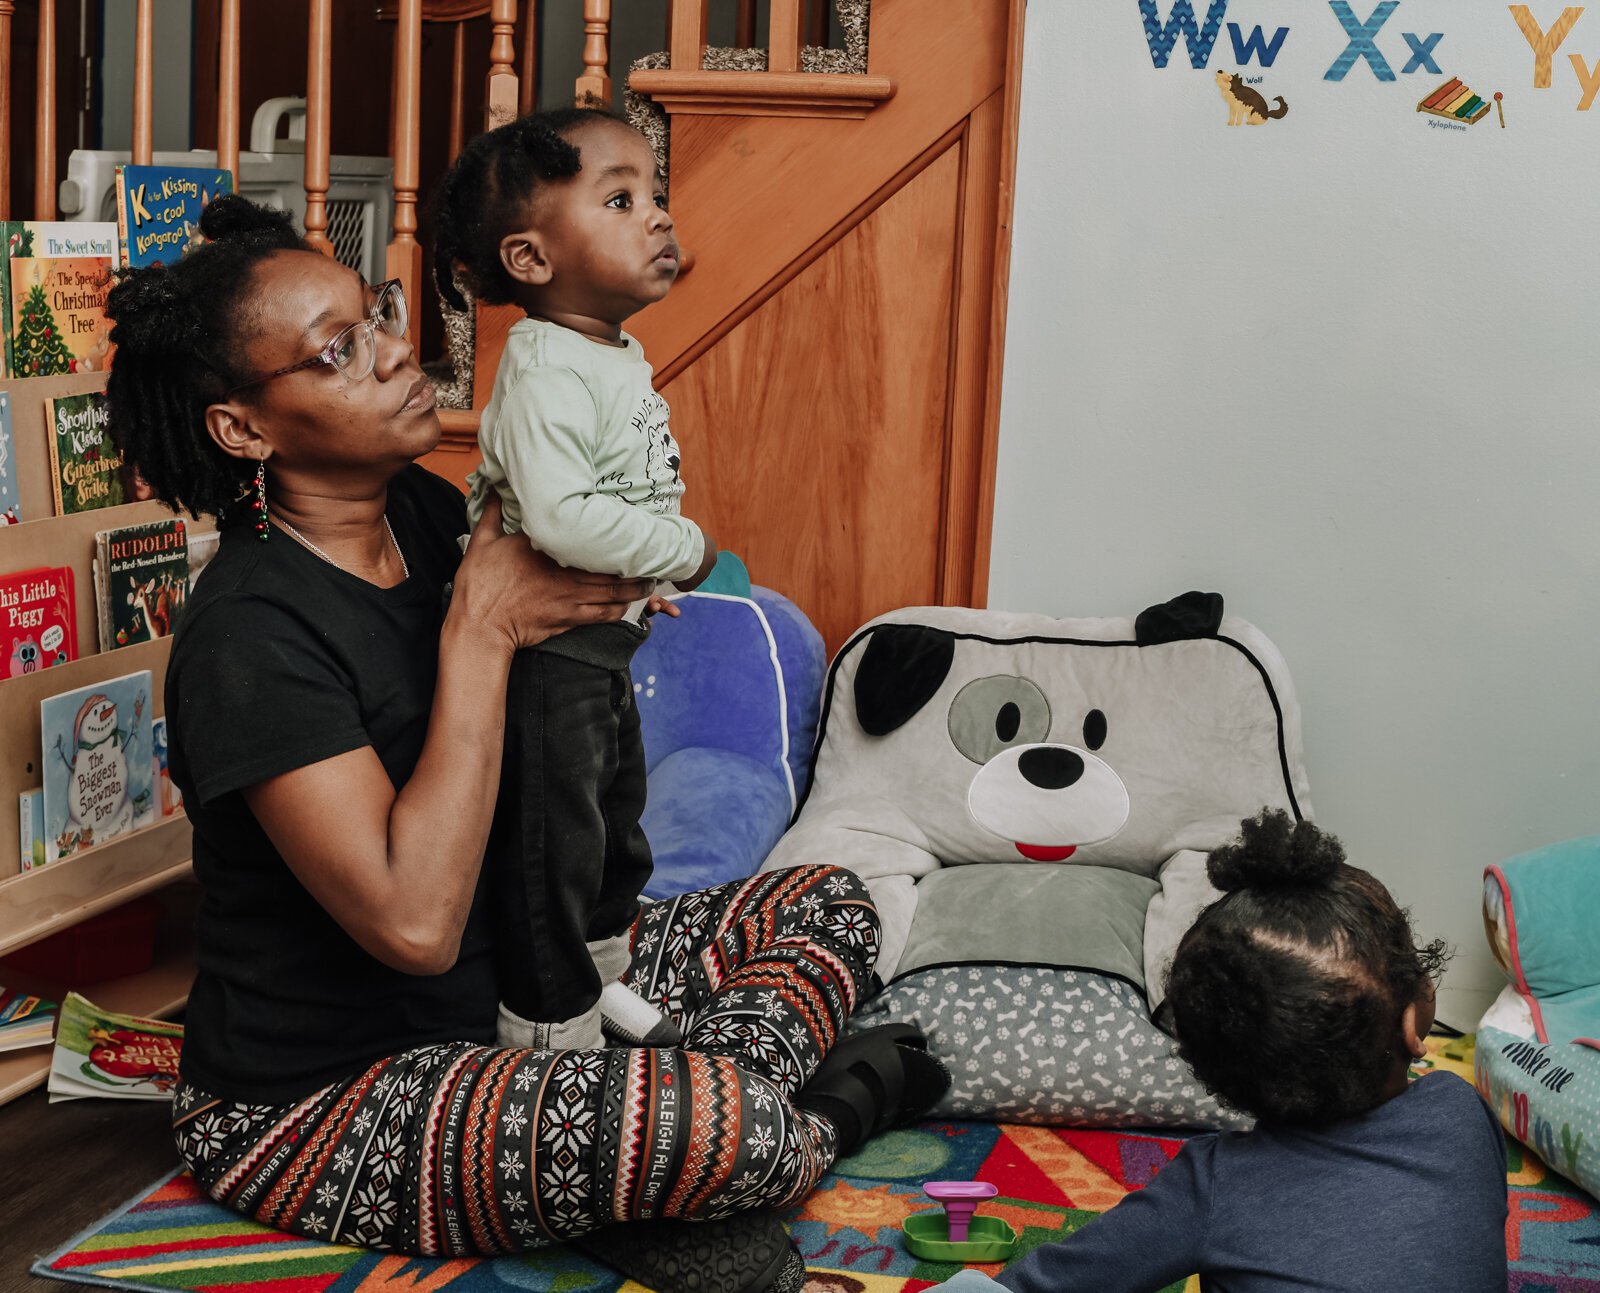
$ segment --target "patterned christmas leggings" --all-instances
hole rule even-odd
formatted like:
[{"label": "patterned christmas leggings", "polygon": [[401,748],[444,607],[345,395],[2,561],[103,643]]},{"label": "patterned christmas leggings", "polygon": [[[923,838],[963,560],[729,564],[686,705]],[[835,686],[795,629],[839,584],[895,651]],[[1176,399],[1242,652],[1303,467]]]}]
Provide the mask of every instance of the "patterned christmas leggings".
[{"label": "patterned christmas leggings", "polygon": [[634,928],[629,985],[670,1013],[685,1033],[684,1048],[543,1052],[454,1043],[409,1050],[287,1107],[229,1103],[184,1084],[174,1103],[174,1134],[180,1154],[211,1198],[266,1225],[300,1235],[423,1255],[498,1255],[569,1238],[614,1221],[656,1216],[707,1218],[796,1201],[811,1190],[836,1155],[836,1132],[829,1122],[789,1102],[843,1030],[877,956],[879,921],[864,886],[850,871],[802,866],[644,906]]}]

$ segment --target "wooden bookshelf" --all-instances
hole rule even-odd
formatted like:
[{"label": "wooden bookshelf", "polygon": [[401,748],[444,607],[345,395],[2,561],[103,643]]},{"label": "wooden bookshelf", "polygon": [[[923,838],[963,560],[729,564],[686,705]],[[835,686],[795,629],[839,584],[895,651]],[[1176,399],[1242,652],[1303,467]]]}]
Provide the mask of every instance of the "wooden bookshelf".
[{"label": "wooden bookshelf", "polygon": [[[194,974],[192,927],[199,889],[192,885],[169,886],[162,896],[168,912],[157,931],[157,954],[151,967],[139,973],[97,983],[70,985],[30,982],[17,985],[59,1000],[72,987],[99,1006],[110,1011],[162,1019],[178,1013],[185,1005]],[[53,1046],[43,1045],[0,1055],[0,1105],[46,1083]]]},{"label": "wooden bookshelf", "polygon": [[191,833],[187,819],[180,814],[92,849],[0,882],[0,956],[141,896],[191,876]]},{"label": "wooden bookshelf", "polygon": [[[172,640],[163,639],[99,653],[93,571],[95,533],[170,516],[158,502],[142,502],[65,515],[54,515],[45,409],[47,398],[104,389],[104,373],[0,381],[0,389],[10,393],[12,424],[11,458],[21,500],[23,524],[0,527],[0,574],[46,567],[68,567],[73,571],[78,659],[19,677],[0,677],[0,858],[0,956],[148,893],[158,895],[169,913],[158,928],[155,963],[140,973],[92,984],[26,983],[25,976],[0,968],[0,982],[57,998],[71,987],[106,1009],[156,1018],[182,1009],[195,971],[192,942],[193,886],[175,883],[191,877],[191,827],[181,813],[82,852],[23,872],[16,842],[18,796],[43,784],[44,753],[41,747],[40,704],[47,697],[145,669],[152,673],[151,718],[164,715],[163,683]],[[52,1047],[43,1046],[0,1055],[0,1104],[45,1082]],[[194,532],[210,528],[209,523],[189,522]]]}]

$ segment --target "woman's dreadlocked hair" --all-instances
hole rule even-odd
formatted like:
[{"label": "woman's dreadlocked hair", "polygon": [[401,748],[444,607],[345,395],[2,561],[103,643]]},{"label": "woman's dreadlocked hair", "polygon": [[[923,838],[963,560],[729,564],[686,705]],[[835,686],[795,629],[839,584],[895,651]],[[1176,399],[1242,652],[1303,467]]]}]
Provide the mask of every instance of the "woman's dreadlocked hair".
[{"label": "woman's dreadlocked hair", "polygon": [[116,324],[109,337],[117,349],[107,383],[111,433],[126,461],[135,465],[159,498],[174,510],[218,515],[244,492],[253,466],[226,454],[213,442],[204,424],[204,411],[249,374],[243,372],[243,314],[253,294],[253,271],[258,262],[281,250],[309,250],[287,214],[230,194],[207,205],[199,226],[207,241],[176,262],[123,271],[107,296],[106,313]]},{"label": "woman's dreadlocked hair", "polygon": [[1210,853],[1207,873],[1224,896],[1206,909],[1179,944],[1167,986],[1181,1053],[1204,1085],[1226,1105],[1270,1121],[1303,1125],[1324,1124],[1371,1109],[1381,1103],[1395,1069],[1397,1037],[1401,1013],[1437,979],[1448,952],[1439,940],[1418,948],[1407,914],[1373,875],[1346,864],[1339,840],[1279,810],[1245,820],[1240,840]]},{"label": "woman's dreadlocked hair", "polygon": [[452,308],[463,311],[467,304],[454,279],[458,272],[477,300],[492,305],[512,301],[516,287],[500,260],[500,241],[526,223],[530,204],[541,185],[573,178],[581,169],[579,150],[566,137],[584,124],[606,121],[624,124],[611,112],[589,108],[564,108],[531,114],[471,139],[445,175],[432,202],[435,228],[434,268],[439,292]]}]

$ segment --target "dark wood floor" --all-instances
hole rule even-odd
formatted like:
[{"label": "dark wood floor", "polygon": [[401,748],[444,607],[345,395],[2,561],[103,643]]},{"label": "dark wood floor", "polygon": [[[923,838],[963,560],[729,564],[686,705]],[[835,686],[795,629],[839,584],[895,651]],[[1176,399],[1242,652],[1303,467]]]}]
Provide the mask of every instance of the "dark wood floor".
[{"label": "dark wood floor", "polygon": [[57,1248],[178,1165],[170,1134],[170,1106],[167,1102],[87,1099],[50,1105],[42,1089],[0,1108],[0,1293],[61,1293],[65,1285],[31,1276],[28,1269],[38,1257]]}]

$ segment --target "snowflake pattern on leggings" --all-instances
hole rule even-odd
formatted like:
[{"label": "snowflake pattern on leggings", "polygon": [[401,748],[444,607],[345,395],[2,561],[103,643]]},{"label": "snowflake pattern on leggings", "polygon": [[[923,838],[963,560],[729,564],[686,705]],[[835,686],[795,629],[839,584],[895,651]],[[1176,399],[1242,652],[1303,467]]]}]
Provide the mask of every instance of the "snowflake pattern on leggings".
[{"label": "snowflake pattern on leggings", "polygon": [[744,1208],[791,1203],[810,1191],[836,1155],[837,1135],[826,1119],[795,1109],[789,1099],[837,1039],[866,984],[879,945],[876,914],[860,880],[836,868],[804,866],[645,906],[635,926],[629,984],[670,1011],[685,1033],[683,1049],[540,1052],[451,1043],[404,1051],[288,1106],[228,1102],[184,1083],[173,1106],[175,1142],[208,1195],[244,1215],[293,1234],[403,1252],[460,1256],[521,1251],[634,1216],[725,1216]]}]

